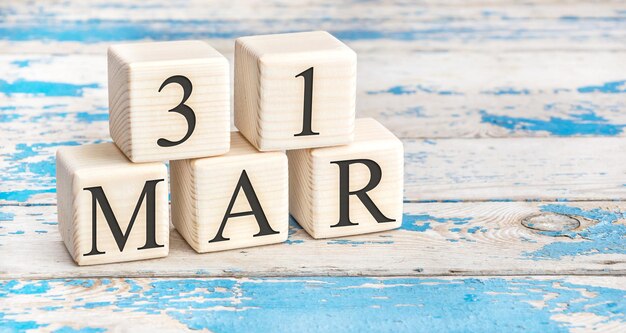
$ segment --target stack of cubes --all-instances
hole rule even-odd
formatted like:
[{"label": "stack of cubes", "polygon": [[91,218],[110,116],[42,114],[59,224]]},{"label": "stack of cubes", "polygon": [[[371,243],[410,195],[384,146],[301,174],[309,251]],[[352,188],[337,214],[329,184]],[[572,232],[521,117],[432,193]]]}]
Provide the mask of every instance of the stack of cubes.
[{"label": "stack of cubes", "polygon": [[401,141],[374,119],[355,119],[356,81],[356,53],[326,31],[296,33],[242,37],[235,41],[234,122],[239,132],[230,132],[231,115],[229,65],[226,58],[206,43],[199,41],[179,41],[116,45],[108,49],[110,132],[113,142],[62,148],[57,151],[57,186],[59,226],[63,240],[76,263],[83,265],[119,262],[168,256],[169,247],[168,171],[164,161],[170,161],[171,222],[192,248],[201,253],[284,242],[288,236],[289,213],[314,238],[336,237],[382,231],[400,227],[402,220],[403,184],[403,149]]}]

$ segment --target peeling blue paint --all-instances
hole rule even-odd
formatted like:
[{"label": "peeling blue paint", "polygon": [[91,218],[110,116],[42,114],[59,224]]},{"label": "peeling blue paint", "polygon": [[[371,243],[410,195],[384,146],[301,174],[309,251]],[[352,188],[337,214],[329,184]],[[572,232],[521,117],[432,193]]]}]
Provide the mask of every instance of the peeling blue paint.
[{"label": "peeling blue paint", "polygon": [[479,230],[482,233],[484,233],[488,231],[489,230],[481,226],[476,226],[474,227],[468,228],[468,233],[474,234],[478,232]]},{"label": "peeling blue paint", "polygon": [[55,193],[57,188],[46,188],[44,189],[22,190],[15,190],[6,192],[1,190],[0,195],[0,201],[8,201],[25,202],[29,199],[35,195],[47,193]]},{"label": "peeling blue paint", "polygon": [[[41,20],[39,24],[32,22],[25,23],[15,22],[8,26],[0,26],[0,40],[19,41],[41,40],[48,41],[66,41],[88,43],[111,41],[144,40],[162,40],[205,39],[209,38],[232,39],[243,36],[264,33],[274,33],[296,31],[303,29],[291,29],[285,28],[284,20],[263,20],[264,25],[270,27],[282,27],[281,29],[271,28],[264,31],[254,31],[242,30],[239,20],[143,20],[136,22],[125,20],[112,20],[90,19],[78,21],[64,20],[62,25],[53,20]],[[363,40],[386,39],[406,41],[415,40],[438,40],[442,38],[457,38],[461,35],[472,35],[478,33],[474,29],[463,27],[452,27],[443,24],[438,27],[430,29],[388,31],[361,29],[331,29],[331,33],[341,40]],[[311,28],[323,26],[335,26],[355,23],[351,21],[336,19],[326,23],[330,19],[298,19],[301,27],[303,23]],[[497,35],[486,34],[485,38],[519,38],[521,31],[499,31]],[[367,24],[373,24],[380,21],[375,21]]]},{"label": "peeling blue paint", "polygon": [[19,332],[24,332],[30,330],[35,330],[48,325],[46,324],[39,324],[34,321],[24,321],[16,320],[8,318],[6,313],[0,312],[0,332],[4,333]]},{"label": "peeling blue paint", "polygon": [[409,116],[413,117],[418,118],[426,117],[424,113],[423,114],[424,110],[421,106],[413,106],[415,107],[410,107],[403,111],[397,112],[391,115],[394,116]]},{"label": "peeling blue paint", "polygon": [[529,95],[530,91],[527,89],[518,89],[510,87],[500,87],[502,88],[498,88],[491,90],[484,91],[480,92],[483,94],[494,95]]},{"label": "peeling blue paint", "polygon": [[107,330],[103,328],[84,327],[82,328],[76,329],[68,326],[64,326],[54,331],[54,333],[97,333],[106,332]]},{"label": "peeling blue paint", "polygon": [[[40,188],[26,189],[17,189],[9,191],[0,192],[0,200],[10,201],[25,202],[35,195],[40,194],[56,192],[55,183],[56,163],[54,155],[54,149],[49,149],[64,146],[75,146],[81,144],[76,141],[66,141],[64,142],[38,143],[30,144],[19,143],[15,145],[15,152],[6,154],[6,161],[10,162],[6,169],[7,173],[0,176],[0,180],[7,181],[12,180],[16,177],[21,180],[25,177],[32,177],[37,180],[36,184]],[[36,156],[47,155],[45,159],[39,161],[31,162],[25,160]]]},{"label": "peeling blue paint", "polygon": [[129,291],[131,293],[137,293],[143,290],[144,289],[133,280],[131,279],[126,279],[125,282],[129,284],[131,287]]},{"label": "peeling blue paint", "polygon": [[95,283],[95,280],[93,279],[72,279],[74,280],[69,280],[66,282],[65,283],[66,286],[81,286],[87,288],[93,287]]},{"label": "peeling blue paint", "polygon": [[76,114],[76,118],[79,122],[86,123],[91,123],[99,121],[108,121],[109,117],[109,113],[96,113],[80,112]]},{"label": "peeling blue paint", "polygon": [[62,25],[54,21],[45,21],[39,24],[30,23],[26,25],[14,23],[9,27],[0,27],[0,39],[14,41],[49,40],[69,42],[68,41],[87,43],[93,43],[107,41],[119,41],[148,39],[157,40],[169,40],[219,38],[226,38],[230,39],[252,34],[246,31],[241,31],[237,26],[238,21],[212,20],[144,20],[137,22],[122,20],[111,20],[89,19],[90,20],[76,21],[64,20]]},{"label": "peeling blue paint", "polygon": [[64,308],[61,306],[43,306],[45,307],[41,307],[40,309],[46,311],[54,311],[56,310]]},{"label": "peeling blue paint", "polygon": [[521,117],[515,117],[491,114],[481,109],[481,122],[488,123],[514,131],[545,131],[557,136],[589,135],[614,136],[622,133],[623,129],[626,125],[616,124],[612,124],[605,119],[594,115],[586,116],[577,115],[577,119],[567,119],[556,117],[551,117],[547,120],[536,119]]},{"label": "peeling blue paint", "polygon": [[45,280],[38,281],[34,281],[20,282],[16,280],[9,280],[7,281],[0,281],[0,298],[7,297],[5,296],[13,294],[20,295],[33,295],[44,294],[49,291],[51,287],[49,282]]},{"label": "peeling blue paint", "polygon": [[290,214],[289,219],[288,239],[285,242],[286,244],[291,245],[296,244],[300,244],[304,242],[303,240],[297,240],[291,239],[291,237],[301,230],[304,230],[302,228],[292,216]]},{"label": "peeling blue paint", "polygon": [[[189,329],[236,332],[288,332],[321,331],[361,332],[366,331],[415,332],[466,331],[471,332],[567,332],[580,324],[558,321],[558,315],[573,316],[585,313],[594,315],[598,320],[597,325],[625,323],[626,303],[626,290],[577,284],[558,279],[500,278],[471,278],[449,279],[425,278],[400,278],[320,277],[260,279],[166,279],[154,280],[141,292],[116,294],[107,301],[94,302],[75,299],[70,302],[82,308],[102,307],[114,312],[136,312],[151,315],[166,315],[178,321]],[[14,320],[0,315],[0,325]],[[78,288],[90,289],[78,283]],[[25,325],[40,325],[34,321]]]},{"label": "peeling blue paint", "polygon": [[[0,221],[12,221],[14,218],[14,213],[10,212],[4,212],[0,210]],[[0,206],[0,209],[4,208],[6,206]]]},{"label": "peeling blue paint", "polygon": [[552,204],[541,206],[541,211],[561,214],[572,216],[581,217],[595,222],[595,224],[589,226],[583,230],[570,230],[559,232],[540,232],[540,234],[555,237],[567,237],[572,239],[569,241],[559,241],[548,244],[537,250],[524,253],[524,256],[536,260],[541,260],[548,259],[557,260],[567,256],[573,256],[603,254],[626,254],[626,225],[618,223],[618,220],[624,219],[624,213],[617,211],[608,211],[598,208],[590,210],[584,210],[580,208],[563,205]]},{"label": "peeling blue paint", "polygon": [[103,307],[107,307],[111,305],[113,303],[109,302],[87,302],[82,305],[78,306],[79,305],[72,307],[75,308],[80,308],[91,309]]},{"label": "peeling blue paint", "polygon": [[[17,119],[21,118],[21,115],[16,113],[7,113],[4,112],[0,113],[0,123],[6,123],[14,121]],[[16,109],[13,107],[0,107],[0,111],[6,111],[4,110],[13,111]]]},{"label": "peeling blue paint", "polygon": [[93,89],[100,88],[99,84],[95,83],[89,84],[74,84],[59,82],[31,81],[20,79],[10,83],[0,79],[0,92],[8,96],[16,94],[28,94],[45,96],[50,97],[79,97],[83,96],[84,90],[89,88]]},{"label": "peeling blue paint", "polygon": [[28,67],[30,64],[30,60],[24,59],[26,60],[16,60],[11,62],[10,64],[14,65],[20,68]]},{"label": "peeling blue paint", "polygon": [[414,86],[394,86],[386,90],[368,91],[367,94],[371,95],[382,94],[405,95],[412,95],[418,93],[422,93],[442,95],[462,95],[461,93],[450,90],[443,90],[431,87],[428,87],[420,85],[416,85]]},{"label": "peeling blue paint", "polygon": [[406,212],[403,216],[403,221],[401,229],[406,230],[420,232],[424,232],[428,230],[432,229],[431,222],[442,223],[446,223],[454,225],[464,225],[470,222],[473,219],[469,217],[465,218],[460,218],[456,217],[452,218],[440,218],[432,216],[428,214],[406,214]]},{"label": "peeling blue paint", "polygon": [[68,106],[67,104],[52,104],[48,105],[44,105],[43,108],[44,110],[60,108],[64,108]]},{"label": "peeling blue paint", "polygon": [[580,87],[576,90],[581,93],[603,93],[607,94],[626,93],[626,80],[617,81],[607,82],[601,85],[593,85]]},{"label": "peeling blue paint", "polygon": [[520,238],[523,242],[532,243],[537,243],[537,241],[526,237],[521,236],[523,237],[520,237]]},{"label": "peeling blue paint", "polygon": [[337,239],[328,241],[327,240],[327,244],[332,245],[350,245],[354,247],[361,245],[385,244],[394,244],[394,242],[392,241],[358,241],[342,239]]}]

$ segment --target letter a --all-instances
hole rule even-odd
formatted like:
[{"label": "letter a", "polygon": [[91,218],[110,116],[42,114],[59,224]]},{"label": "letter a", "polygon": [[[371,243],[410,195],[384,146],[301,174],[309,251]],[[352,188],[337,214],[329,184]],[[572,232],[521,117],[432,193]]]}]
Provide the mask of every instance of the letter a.
[{"label": "letter a", "polygon": [[[247,174],[245,170],[243,170],[230,201],[229,205],[220,226],[217,234],[214,239],[210,240],[209,243],[230,240],[222,235],[227,222],[232,217],[238,217],[250,215],[254,215],[261,231],[252,236],[255,237],[273,234],[278,234],[279,232],[273,230],[269,224],[261,206]],[[238,213],[231,213],[240,189],[242,188],[252,210]]]}]

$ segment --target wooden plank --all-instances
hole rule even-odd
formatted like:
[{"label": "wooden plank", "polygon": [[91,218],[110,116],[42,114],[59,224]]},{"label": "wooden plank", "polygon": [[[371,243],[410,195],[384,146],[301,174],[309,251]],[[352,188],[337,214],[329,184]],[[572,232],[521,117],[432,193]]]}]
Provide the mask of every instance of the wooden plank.
[{"label": "wooden plank", "polygon": [[135,279],[9,280],[0,282],[0,323],[5,329],[19,331],[28,329],[52,331],[58,329],[94,332],[125,330],[139,332],[198,330],[240,332],[283,332],[326,331],[355,332],[372,331],[415,332],[450,331],[575,332],[582,331],[623,332],[626,328],[626,277],[492,277],[470,278],[343,278],[307,277],[302,278],[242,279]]},{"label": "wooden plank", "polygon": [[[457,139],[423,140],[403,139],[405,154],[405,199],[409,201],[456,201],[569,200],[624,200],[626,196],[623,175],[626,171],[622,156],[626,148],[626,142],[620,138],[505,138],[501,139]],[[54,153],[59,145],[72,145],[100,141],[93,139],[66,140],[63,133],[59,133],[57,139],[50,142],[3,144],[0,160],[6,173],[0,176],[0,204],[55,204],[55,164]]]},{"label": "wooden plank", "polygon": [[[626,90],[626,59],[623,52],[543,52],[539,53],[517,52],[491,53],[463,52],[455,53],[369,51],[356,49],[359,55],[357,116],[376,118],[401,138],[456,138],[592,136],[625,136],[626,116],[621,110],[626,108],[623,95]],[[8,55],[0,56],[0,69],[5,75],[0,83],[0,129],[8,139],[31,142],[77,141],[109,138],[105,50],[96,56],[74,55],[70,56]],[[64,73],[71,69],[80,72],[80,76],[68,76]],[[232,52],[230,44],[225,54],[232,60]]]},{"label": "wooden plank", "polygon": [[565,203],[531,202],[485,202],[478,203],[406,203],[402,229],[393,231],[325,240],[314,240],[293,221],[287,243],[253,248],[204,254],[197,254],[173,229],[170,236],[170,252],[168,258],[116,264],[82,267],[75,266],[64,247],[57,229],[56,206],[1,206],[0,239],[0,279],[25,278],[136,277],[297,276],[376,276],[542,274],[626,274],[626,228],[624,214],[626,202],[587,202]]},{"label": "wooden plank", "polygon": [[587,200],[623,200],[626,196],[626,188],[623,181],[626,166],[623,162],[623,153],[626,149],[626,142],[619,138],[508,138],[504,139],[480,139],[405,140],[405,199],[421,201],[469,201],[492,200],[502,201],[521,200],[556,200],[560,201]]},{"label": "wooden plank", "polygon": [[340,38],[358,41],[397,41],[401,43],[419,42],[420,47],[433,50],[501,48],[554,49],[624,49],[624,5],[617,1],[586,3],[582,1],[556,2],[531,1],[520,3],[515,1],[499,2],[425,1],[411,7],[400,1],[338,3],[331,1],[290,4],[278,1],[232,3],[220,0],[207,7],[202,1],[190,1],[183,4],[160,0],[131,5],[124,1],[102,1],[86,2],[74,1],[25,6],[18,3],[4,3],[1,8],[0,49],[19,52],[18,48],[8,47],[20,42],[47,53],[81,51],[80,44],[142,39],[150,40],[195,39],[201,38],[230,39],[244,35],[325,29],[337,34]]}]

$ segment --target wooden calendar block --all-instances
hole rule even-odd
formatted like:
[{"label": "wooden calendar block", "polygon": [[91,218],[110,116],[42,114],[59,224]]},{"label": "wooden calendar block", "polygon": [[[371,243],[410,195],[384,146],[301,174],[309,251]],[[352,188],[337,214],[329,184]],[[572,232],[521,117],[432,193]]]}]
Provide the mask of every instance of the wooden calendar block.
[{"label": "wooden calendar block", "polygon": [[372,119],[356,119],[355,138],[353,144],[342,146],[288,151],[290,186],[290,213],[313,238],[326,238],[367,233],[399,228],[402,222],[403,190],[403,143],[379,123]]},{"label": "wooden calendar block", "polygon": [[254,36],[238,38],[235,44],[235,76],[234,80],[235,98],[234,104],[235,114],[235,125],[248,140],[257,148],[262,151],[284,150],[338,145],[350,143],[353,138],[355,111],[356,81],[356,53],[326,31]]},{"label": "wooden calendar block", "polygon": [[148,163],[136,164],[129,161],[113,143],[105,143],[61,148],[56,154],[57,200],[58,219],[60,233],[69,252],[78,265],[85,265],[120,262],[161,257],[167,256],[169,248],[169,226],[167,169],[163,163]]},{"label": "wooden calendar block", "polygon": [[171,160],[219,155],[229,150],[230,113],[230,96],[229,65],[227,59],[203,41],[175,41],[114,45],[108,49],[108,79],[110,118],[109,126],[112,139],[132,162],[143,162]]},{"label": "wooden calendar block", "polygon": [[286,154],[282,152],[260,152],[251,145],[237,132],[233,132],[231,138],[231,150],[225,155],[214,157],[174,161],[170,163],[172,220],[177,230],[196,251],[201,253],[284,242],[288,236],[288,166]]}]

